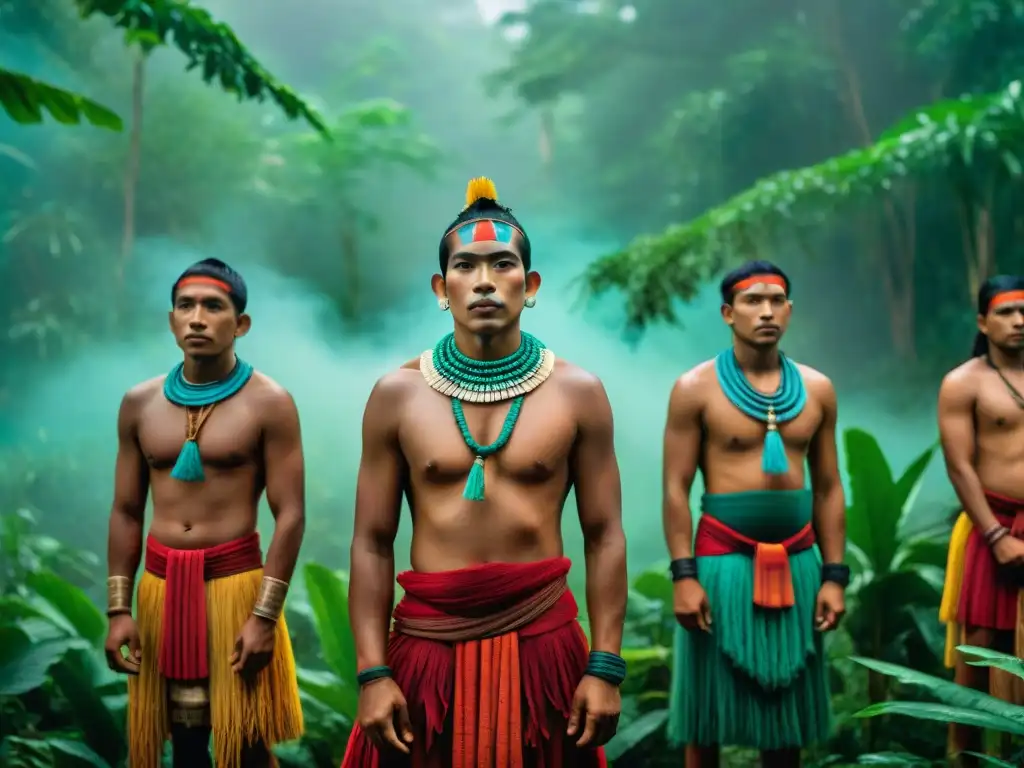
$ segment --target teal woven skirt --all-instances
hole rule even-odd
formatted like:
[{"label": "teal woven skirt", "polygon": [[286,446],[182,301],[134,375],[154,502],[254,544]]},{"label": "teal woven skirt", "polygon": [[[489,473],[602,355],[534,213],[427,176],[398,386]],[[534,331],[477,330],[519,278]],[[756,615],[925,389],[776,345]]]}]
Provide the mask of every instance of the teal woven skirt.
[{"label": "teal woven skirt", "polygon": [[[796,605],[782,609],[766,609],[753,605],[754,565],[750,554],[733,554],[698,558],[699,579],[708,596],[712,618],[711,634],[676,627],[668,734],[672,744],[736,746],[768,750],[802,747],[828,739],[831,723],[827,670],[821,634],[814,630],[814,610],[821,577],[821,558],[816,546],[789,556]],[[758,542],[780,542],[799,531],[812,519],[812,493],[805,490],[704,495],[701,512]]]}]

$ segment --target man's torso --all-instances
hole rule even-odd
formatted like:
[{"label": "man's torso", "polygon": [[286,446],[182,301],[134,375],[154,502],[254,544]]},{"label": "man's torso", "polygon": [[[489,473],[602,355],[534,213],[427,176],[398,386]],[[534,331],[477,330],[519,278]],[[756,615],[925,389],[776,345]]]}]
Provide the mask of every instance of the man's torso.
[{"label": "man's torso", "polygon": [[[475,457],[465,441],[453,415],[451,400],[428,387],[415,360],[398,372],[404,381],[404,394],[399,421],[399,444],[407,469],[406,492],[413,518],[412,566],[417,571],[445,571],[485,562],[528,562],[562,555],[560,528],[562,507],[572,482],[570,462],[577,432],[577,419],[572,397],[574,379],[587,374],[560,360],[548,380],[525,397],[519,418],[506,446],[485,460],[486,486],[484,501],[464,500],[462,493]],[[477,443],[485,447],[498,438],[511,405],[510,400],[493,405],[463,403],[467,427]]]},{"label": "man's torso", "polygon": [[[767,476],[761,467],[767,423],[749,417],[732,404],[719,383],[713,360],[698,365],[699,391],[702,401],[702,442],[700,466],[706,493],[727,493],[771,489],[799,489],[804,487],[804,461],[822,423],[823,411],[820,397],[816,393],[824,377],[819,373],[803,365],[798,366],[804,378],[807,391],[806,405],[797,417],[778,426],[785,447],[790,468],[785,475]],[[779,374],[775,373],[760,381],[751,382],[756,389],[766,392],[775,391],[779,384]]]},{"label": "man's torso", "polygon": [[[998,374],[982,358],[967,362],[962,370],[973,379],[975,390],[976,468],[979,479],[986,490],[1019,499],[1024,499],[1024,410],[1015,400]],[[1002,373],[1020,392],[1024,392],[1024,374],[1006,371]]]},{"label": "man's torso", "polygon": [[206,479],[197,483],[180,481],[169,476],[187,436],[187,417],[185,408],[170,403],[163,394],[163,377],[141,384],[137,423],[139,445],[149,469],[153,511],[150,534],[166,546],[185,549],[206,547],[240,538],[255,530],[258,502],[264,488],[265,472],[262,451],[263,402],[268,388],[276,385],[258,372],[236,395],[216,405],[203,423],[197,439]]}]

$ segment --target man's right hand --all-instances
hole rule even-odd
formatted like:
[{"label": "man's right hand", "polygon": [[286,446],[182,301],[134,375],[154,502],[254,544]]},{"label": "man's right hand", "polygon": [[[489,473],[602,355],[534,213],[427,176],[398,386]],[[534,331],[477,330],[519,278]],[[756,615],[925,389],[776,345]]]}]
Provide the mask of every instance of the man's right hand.
[{"label": "man's right hand", "polygon": [[674,586],[674,612],[679,623],[687,630],[699,629],[706,632],[710,632],[711,622],[711,608],[705,591],[696,579],[689,578],[678,581]]},{"label": "man's right hand", "polygon": [[383,678],[364,685],[360,691],[358,705],[358,723],[370,740],[380,749],[390,747],[406,754],[410,752],[408,745],[413,742],[413,733],[406,700],[397,684],[391,678]]},{"label": "man's right hand", "polygon": [[1004,535],[992,548],[993,554],[1000,566],[1015,567],[1024,567],[1024,541],[1012,535]]},{"label": "man's right hand", "polygon": [[[141,658],[141,645],[137,626],[131,614],[120,614],[110,618],[109,628],[105,646],[106,659],[111,670],[131,675],[138,675]],[[127,646],[128,656],[126,657],[123,652]]]}]

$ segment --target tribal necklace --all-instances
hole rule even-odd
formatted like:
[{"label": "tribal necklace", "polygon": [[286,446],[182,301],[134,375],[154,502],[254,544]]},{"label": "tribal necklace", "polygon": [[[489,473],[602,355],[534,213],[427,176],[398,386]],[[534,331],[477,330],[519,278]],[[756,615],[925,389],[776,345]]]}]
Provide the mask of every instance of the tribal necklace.
[{"label": "tribal necklace", "polygon": [[988,355],[985,355],[985,359],[989,366],[995,371],[1006,387],[1011,396],[1019,407],[1024,409],[1024,396],[1009,380],[1005,375],[995,364]]},{"label": "tribal necklace", "polygon": [[[537,388],[549,377],[554,367],[555,355],[530,333],[521,332],[521,344],[515,353],[497,360],[483,361],[470,358],[457,349],[453,332],[442,338],[433,349],[424,351],[420,358],[420,370],[429,387],[451,399],[453,415],[466,444],[476,456],[462,495],[468,500],[481,501],[485,498],[484,465],[486,458],[500,451],[508,442],[519,417],[525,395]],[[467,426],[462,403],[496,403],[511,399],[512,403],[499,435],[493,443],[485,446],[476,442]]]},{"label": "tribal necklace", "polygon": [[164,383],[164,397],[172,403],[185,408],[187,420],[186,440],[171,472],[171,477],[186,482],[201,482],[205,477],[197,441],[200,430],[216,404],[230,398],[243,388],[253,374],[253,366],[236,357],[236,363],[230,374],[223,380],[202,384],[192,384],[184,378],[183,363],[179,363],[167,376]]},{"label": "tribal necklace", "polygon": [[803,378],[797,366],[783,353],[779,353],[781,376],[779,388],[775,393],[767,394],[758,391],[751,384],[740,367],[733,348],[722,352],[715,357],[715,369],[722,391],[735,407],[752,418],[767,424],[762,457],[762,469],[767,474],[783,474],[789,469],[783,441],[778,430],[778,424],[790,421],[801,413],[807,400]]}]

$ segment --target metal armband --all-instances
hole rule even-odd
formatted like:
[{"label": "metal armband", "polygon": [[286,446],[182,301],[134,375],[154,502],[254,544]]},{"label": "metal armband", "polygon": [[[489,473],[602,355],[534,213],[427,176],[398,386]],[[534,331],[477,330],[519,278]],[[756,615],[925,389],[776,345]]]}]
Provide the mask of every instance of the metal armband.
[{"label": "metal armband", "polygon": [[110,576],[107,580],[107,589],[108,597],[106,613],[108,617],[126,614],[130,615],[132,611],[132,602],[133,582],[132,578],[125,576]]},{"label": "metal armband", "polygon": [[289,586],[287,582],[264,575],[261,585],[260,592],[252,611],[254,615],[275,622],[279,619],[283,611],[285,599]]}]

